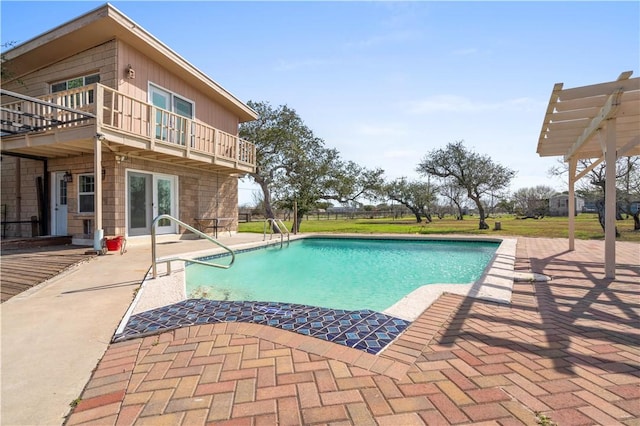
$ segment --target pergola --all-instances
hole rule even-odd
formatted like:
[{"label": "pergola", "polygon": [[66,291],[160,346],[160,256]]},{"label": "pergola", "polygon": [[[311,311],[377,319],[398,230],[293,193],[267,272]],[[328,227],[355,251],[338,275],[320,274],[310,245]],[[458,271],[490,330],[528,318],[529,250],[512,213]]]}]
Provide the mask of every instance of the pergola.
[{"label": "pergola", "polygon": [[[537,148],[537,153],[541,156],[562,156],[569,166],[569,250],[575,250],[575,182],[605,161],[605,278],[615,279],[615,271],[616,161],[619,157],[640,155],[640,78],[630,78],[632,71],[622,72],[616,81],[567,89],[563,89],[563,83],[555,83],[542,126]],[[583,159],[593,159],[591,166],[577,173],[577,162]]]}]

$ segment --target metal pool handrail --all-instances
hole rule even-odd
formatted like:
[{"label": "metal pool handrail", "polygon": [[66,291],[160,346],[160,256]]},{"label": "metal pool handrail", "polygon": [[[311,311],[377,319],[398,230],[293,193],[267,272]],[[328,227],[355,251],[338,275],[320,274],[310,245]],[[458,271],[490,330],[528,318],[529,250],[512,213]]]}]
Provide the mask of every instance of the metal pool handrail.
[{"label": "metal pool handrail", "polygon": [[290,233],[288,229],[282,220],[278,219],[271,218],[267,218],[264,223],[263,236],[263,242],[266,238],[267,223],[269,224],[270,234],[270,240],[273,235],[273,228],[276,228],[280,234],[281,244],[281,248],[283,244],[284,233],[282,231],[281,227],[286,231],[287,239],[287,243],[291,242],[290,241]]},{"label": "metal pool handrail", "polygon": [[[155,218],[151,226],[152,272],[153,278],[157,278],[157,263],[167,263],[167,273],[171,274],[171,261],[186,261],[207,266],[216,267],[224,269],[230,268],[233,264],[235,260],[235,254],[233,250],[206,234],[167,214],[163,214]],[[167,219],[206,239],[224,249],[231,254],[231,262],[227,265],[204,262],[199,260],[179,257],[175,257],[159,259],[156,256],[156,224],[163,219]]]}]

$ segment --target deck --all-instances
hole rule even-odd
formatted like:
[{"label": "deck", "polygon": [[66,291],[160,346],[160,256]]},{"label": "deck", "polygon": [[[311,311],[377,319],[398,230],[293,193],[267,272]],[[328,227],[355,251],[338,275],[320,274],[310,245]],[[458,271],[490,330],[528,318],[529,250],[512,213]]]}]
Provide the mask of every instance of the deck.
[{"label": "deck", "polygon": [[0,113],[3,134],[2,143],[3,151],[46,158],[62,158],[80,155],[94,155],[96,134],[103,136],[103,148],[122,156],[130,156],[216,171],[223,170],[235,173],[254,173],[256,165],[256,149],[255,144],[196,119],[187,118],[145,102],[103,85],[97,83],[90,85],[59,92],[36,98],[22,99],[19,93],[6,94],[6,98],[16,97],[16,101],[3,103]]},{"label": "deck", "polygon": [[92,258],[94,254],[85,254],[87,247],[65,245],[63,246],[54,246],[30,248],[7,249],[3,248],[0,257],[1,266],[0,285],[0,302],[4,302],[17,295],[50,279],[79,264],[87,261]]}]

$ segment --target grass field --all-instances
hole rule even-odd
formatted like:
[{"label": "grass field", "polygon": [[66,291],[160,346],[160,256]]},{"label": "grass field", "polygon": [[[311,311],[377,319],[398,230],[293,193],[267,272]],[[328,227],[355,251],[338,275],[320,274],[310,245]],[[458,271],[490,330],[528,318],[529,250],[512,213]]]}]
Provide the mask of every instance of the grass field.
[{"label": "grass field", "polygon": [[[508,215],[504,215],[486,220],[492,229],[486,230],[478,230],[478,217],[468,216],[462,221],[458,221],[452,218],[436,219],[430,223],[423,223],[419,224],[409,218],[393,220],[392,218],[384,219],[324,220],[306,220],[301,223],[301,233],[353,233],[372,234],[379,233],[402,234],[453,234],[518,236],[556,238],[568,238],[568,217],[546,217],[542,219],[519,219]],[[604,233],[598,222],[596,214],[581,214],[576,217],[576,228],[575,235],[577,239],[604,239]],[[630,218],[616,223],[621,236],[617,240],[640,242],[640,231],[633,231],[633,220]],[[264,222],[239,223],[239,232],[255,232],[262,233],[264,228]],[[501,231],[494,230],[496,220],[501,222]],[[290,228],[291,222],[284,222]]]}]

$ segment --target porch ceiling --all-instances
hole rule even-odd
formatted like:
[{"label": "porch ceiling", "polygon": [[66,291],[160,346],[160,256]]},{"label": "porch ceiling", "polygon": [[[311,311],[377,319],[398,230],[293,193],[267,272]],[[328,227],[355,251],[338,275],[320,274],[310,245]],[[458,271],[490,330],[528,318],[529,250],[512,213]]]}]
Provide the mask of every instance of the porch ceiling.
[{"label": "porch ceiling", "polygon": [[572,88],[563,90],[563,83],[557,83],[553,89],[538,141],[537,152],[540,156],[563,156],[565,161],[572,159],[602,158],[604,149],[604,137],[601,133],[609,119],[616,119],[616,130],[615,135],[617,156],[640,155],[640,78],[629,79],[633,72],[629,71],[621,74],[616,81],[587,86]]},{"label": "porch ceiling", "polygon": [[[91,124],[68,130],[63,135],[59,132],[52,131],[41,133],[26,133],[2,137],[2,153],[52,159],[57,158],[67,158],[85,155],[93,158],[96,132],[95,125]],[[252,168],[221,157],[213,158],[193,152],[191,153],[178,152],[169,145],[165,147],[156,147],[156,151],[151,151],[142,143],[138,143],[138,147],[106,139],[102,143],[103,159],[105,154],[112,153],[128,160],[139,159],[154,162],[167,163],[200,170],[219,171],[230,173],[248,173],[253,172]],[[161,148],[165,148],[166,152],[162,152]]]}]

